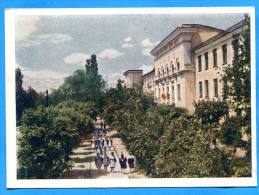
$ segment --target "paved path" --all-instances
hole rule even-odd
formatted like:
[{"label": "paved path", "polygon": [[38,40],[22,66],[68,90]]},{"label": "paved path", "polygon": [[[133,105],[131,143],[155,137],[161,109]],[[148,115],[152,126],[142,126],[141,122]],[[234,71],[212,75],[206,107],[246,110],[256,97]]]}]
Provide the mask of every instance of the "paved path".
[{"label": "paved path", "polygon": [[[74,179],[95,178],[95,179],[102,178],[126,178],[124,179],[131,178],[144,178],[145,176],[137,172],[131,173],[130,172],[128,167],[125,174],[121,173],[120,169],[118,153],[119,155],[122,151],[126,157],[129,156],[128,151],[127,151],[125,146],[122,142],[121,139],[116,136],[116,131],[112,131],[107,133],[107,135],[112,138],[113,142],[113,146],[111,150],[112,151],[108,151],[108,156],[110,156],[111,152],[114,152],[117,160],[116,166],[113,173],[111,172],[110,171],[110,167],[108,167],[108,172],[104,172],[103,166],[101,170],[102,171],[98,171],[95,165],[94,161],[95,155],[96,157],[96,152],[92,150],[90,140],[90,138],[85,138],[77,148],[73,150],[71,156],[70,154],[70,158],[74,160],[74,165],[72,169],[72,170],[65,174],[64,178],[68,179]],[[95,125],[98,129],[99,126],[100,118]]]}]

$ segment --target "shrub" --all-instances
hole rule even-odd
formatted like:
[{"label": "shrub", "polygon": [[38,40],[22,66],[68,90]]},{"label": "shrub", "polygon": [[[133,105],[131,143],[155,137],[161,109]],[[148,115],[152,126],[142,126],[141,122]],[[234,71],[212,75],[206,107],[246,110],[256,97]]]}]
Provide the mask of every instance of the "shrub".
[{"label": "shrub", "polygon": [[70,161],[69,156],[73,148],[79,144],[81,139],[81,136],[90,133],[92,126],[92,120],[89,114],[92,109],[92,105],[88,103],[84,104],[79,102],[67,101],[60,104],[54,107],[39,107],[36,109],[29,109],[24,112],[22,119],[22,126],[19,133],[18,146],[19,144],[18,157],[19,167],[18,174],[18,178],[58,178],[61,176],[72,167],[72,161]]}]

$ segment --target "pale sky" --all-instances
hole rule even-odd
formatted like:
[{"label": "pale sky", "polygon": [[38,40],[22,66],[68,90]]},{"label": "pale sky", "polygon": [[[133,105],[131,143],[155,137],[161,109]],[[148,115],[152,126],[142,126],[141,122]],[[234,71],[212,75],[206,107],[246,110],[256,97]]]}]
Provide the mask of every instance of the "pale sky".
[{"label": "pale sky", "polygon": [[84,69],[85,60],[92,54],[96,54],[99,66],[99,72],[108,83],[109,86],[115,86],[118,79],[122,77],[123,72],[128,69],[143,69],[145,73],[153,69],[153,58],[149,53],[152,48],[177,27],[183,24],[203,24],[219,28],[224,30],[243,19],[244,14],[217,14],[203,15],[173,14],[171,15],[123,15],[109,16],[105,15],[87,16],[17,16],[15,28],[16,40],[16,64],[21,67],[24,78],[24,88],[31,86],[38,91],[43,91],[47,89],[56,88],[63,82],[64,77],[71,75],[76,69]]}]

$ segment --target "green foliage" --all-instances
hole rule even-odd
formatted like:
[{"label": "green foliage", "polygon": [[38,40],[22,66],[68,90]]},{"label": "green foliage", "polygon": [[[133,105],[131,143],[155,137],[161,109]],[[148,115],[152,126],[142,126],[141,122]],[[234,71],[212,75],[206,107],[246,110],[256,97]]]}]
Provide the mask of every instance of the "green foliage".
[{"label": "green foliage", "polygon": [[156,171],[159,177],[220,177],[225,176],[225,174],[221,160],[221,154],[219,150],[211,145],[211,144],[208,140],[208,133],[204,131],[202,126],[201,126],[194,121],[193,122],[190,116],[184,116],[174,119],[166,129],[165,132],[161,138],[161,143],[159,152],[156,158]]},{"label": "green foliage", "polygon": [[105,86],[105,82],[102,77],[102,76],[98,74],[98,67],[95,54],[90,57],[92,58],[87,60],[86,66],[86,70],[78,70],[72,75],[65,78],[64,82],[58,89],[54,90],[53,91],[50,95],[50,102],[55,105],[65,100],[73,100],[83,102],[89,101],[94,102],[98,110],[102,110],[103,104],[104,104],[103,99]]},{"label": "green foliage", "polygon": [[[226,148],[230,148],[230,154],[228,154],[228,164],[231,175],[238,176],[251,176],[251,70],[250,47],[250,19],[247,14],[245,17],[245,22],[246,26],[242,32],[238,34],[234,34],[232,43],[234,54],[232,64],[228,65],[224,68],[224,72],[223,79],[227,81],[227,86],[224,90],[224,96],[227,97],[226,101],[230,106],[230,111],[229,115],[226,119],[221,127],[221,133],[220,137],[222,142],[226,144]],[[246,156],[243,158],[237,158],[234,154],[238,146],[247,152]],[[243,141],[243,136],[247,137],[247,139]]]},{"label": "green foliage", "polygon": [[36,102],[38,97],[38,93],[31,87],[26,91],[27,90],[24,90],[22,85],[23,83],[23,76],[20,68],[17,68],[16,71],[16,120],[18,125],[20,124],[20,120],[22,116],[24,110],[28,108],[33,108],[36,106]]},{"label": "green foliage", "polygon": [[18,160],[19,164],[18,175],[19,178],[58,178],[71,168],[73,162],[69,159],[69,155],[74,147],[79,144],[82,136],[91,132],[92,127],[92,119],[90,115],[94,105],[91,103],[81,103],[73,101],[69,101],[58,104],[57,106],[43,107],[40,106],[35,109],[27,109],[24,113],[22,119],[22,127],[18,130],[19,138],[18,143],[19,147],[18,154]]},{"label": "green foliage", "polygon": [[228,106],[226,102],[224,101],[219,100],[207,101],[203,100],[198,102],[196,103],[194,103],[195,109],[195,115],[200,121],[201,119],[202,124],[212,124],[219,123],[220,119],[228,114]]}]

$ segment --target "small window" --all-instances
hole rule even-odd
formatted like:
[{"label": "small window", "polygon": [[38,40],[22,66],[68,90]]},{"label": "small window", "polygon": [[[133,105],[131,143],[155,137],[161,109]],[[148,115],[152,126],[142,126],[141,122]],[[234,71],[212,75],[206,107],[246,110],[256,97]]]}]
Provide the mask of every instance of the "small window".
[{"label": "small window", "polygon": [[213,67],[217,67],[217,48],[216,48],[214,49],[213,50]]},{"label": "small window", "polygon": [[199,98],[202,98],[203,96],[202,85],[202,81],[199,81]]},{"label": "small window", "polygon": [[180,64],[178,58],[176,60],[177,71],[180,71]]},{"label": "small window", "polygon": [[180,92],[181,88],[180,90],[180,84],[177,84],[177,93],[178,101],[182,100],[181,99],[181,90]]},{"label": "small window", "polygon": [[202,62],[201,55],[199,55],[198,58],[198,72],[201,72],[202,68]]},{"label": "small window", "polygon": [[224,44],[222,47],[222,60],[223,64],[227,64],[227,44]]},{"label": "small window", "polygon": [[172,99],[174,99],[174,85],[172,85]]},{"label": "small window", "polygon": [[205,61],[205,70],[208,70],[209,64],[208,59],[209,61],[208,57],[208,53],[207,51],[204,55]]},{"label": "small window", "polygon": [[214,97],[218,97],[218,79],[213,79],[214,85]]},{"label": "small window", "polygon": [[205,98],[209,98],[209,84],[208,80],[205,80]]}]

